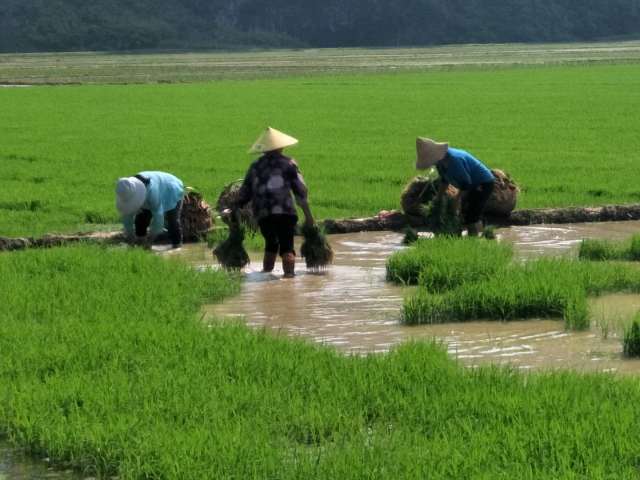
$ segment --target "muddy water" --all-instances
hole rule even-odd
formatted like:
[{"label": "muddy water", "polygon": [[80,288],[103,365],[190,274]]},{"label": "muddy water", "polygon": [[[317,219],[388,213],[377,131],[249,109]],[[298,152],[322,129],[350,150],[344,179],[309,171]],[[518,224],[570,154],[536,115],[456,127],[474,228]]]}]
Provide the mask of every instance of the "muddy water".
[{"label": "muddy water", "polygon": [[516,253],[522,257],[530,258],[540,255],[574,255],[577,251],[582,238],[589,238],[613,240],[624,240],[636,233],[640,233],[640,222],[636,221],[610,222],[575,224],[541,225],[508,228],[497,230],[500,240],[513,242]]},{"label": "muddy water", "polygon": [[0,442],[0,480],[80,480],[84,478],[69,470],[63,470],[58,468],[54,468],[49,464],[48,459],[39,459],[23,455],[8,445]]},{"label": "muddy water", "polygon": [[[207,307],[208,316],[240,318],[253,327],[274,329],[284,334],[308,338],[316,342],[333,346],[350,353],[385,352],[394,345],[410,339],[436,339],[444,343],[452,356],[470,366],[489,363],[508,364],[523,369],[569,368],[582,371],[610,371],[640,373],[640,362],[622,359],[620,334],[623,325],[640,307],[640,295],[613,295],[591,300],[593,326],[588,332],[566,332],[560,320],[532,320],[508,322],[489,321],[456,323],[428,326],[404,326],[399,322],[404,295],[411,294],[411,290],[385,282],[385,262],[390,254],[401,248],[402,235],[389,232],[368,232],[355,234],[333,235],[329,237],[335,252],[335,264],[322,274],[307,273],[303,263],[297,263],[297,278],[284,280],[278,267],[273,275],[260,273],[260,257],[255,255],[251,266],[247,268],[241,294],[221,304]],[[594,238],[623,240],[640,231],[640,222],[609,222],[584,224],[516,227],[498,230],[499,240],[512,242],[519,258],[534,258],[540,255],[575,255],[582,238]],[[204,246],[194,246],[170,254],[182,256],[197,267],[214,263],[210,253]]]}]

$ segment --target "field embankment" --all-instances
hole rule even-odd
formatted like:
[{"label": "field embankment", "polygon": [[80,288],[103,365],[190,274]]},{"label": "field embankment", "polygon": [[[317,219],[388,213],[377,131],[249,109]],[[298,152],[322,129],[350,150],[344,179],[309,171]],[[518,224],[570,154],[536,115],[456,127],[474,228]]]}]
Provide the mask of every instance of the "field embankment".
[{"label": "field embankment", "polygon": [[488,69],[533,66],[589,65],[619,63],[638,63],[640,59],[640,40],[627,41],[587,43],[507,44],[448,45],[424,48],[336,48],[223,52],[182,52],[99,53],[95,52],[17,54],[0,54],[0,85],[93,84],[200,82],[215,80],[232,80],[278,78],[302,76],[413,72],[422,71]]}]

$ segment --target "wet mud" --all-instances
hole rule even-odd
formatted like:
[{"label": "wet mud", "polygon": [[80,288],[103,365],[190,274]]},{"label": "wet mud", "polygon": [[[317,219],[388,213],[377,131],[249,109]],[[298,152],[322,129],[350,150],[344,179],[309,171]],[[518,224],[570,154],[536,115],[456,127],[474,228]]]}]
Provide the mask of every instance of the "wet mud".
[{"label": "wet mud", "polygon": [[[640,308],[640,295],[612,295],[591,299],[592,328],[585,332],[565,332],[562,320],[484,321],[437,325],[405,326],[399,321],[404,297],[411,293],[411,288],[396,286],[385,281],[385,262],[389,255],[401,248],[402,234],[390,232],[363,232],[329,236],[335,255],[335,263],[322,274],[307,273],[303,261],[298,261],[295,279],[283,279],[281,267],[277,267],[273,274],[260,273],[261,259],[259,255],[253,255],[251,265],[247,267],[241,293],[221,304],[206,307],[207,318],[238,318],[255,328],[269,328],[281,334],[306,338],[318,343],[329,345],[347,353],[386,352],[395,345],[411,339],[434,339],[444,344],[451,355],[467,366],[487,364],[508,364],[523,370],[540,370],[568,368],[580,371],[594,371],[640,373],[640,361],[624,359],[622,355],[621,333],[624,325]],[[512,242],[517,257],[526,259],[544,255],[575,255],[582,238],[623,240],[640,231],[640,222],[607,222],[601,223],[514,227],[497,230],[499,241]],[[181,256],[195,266],[201,267],[214,264],[210,250],[200,245],[165,253]]]}]

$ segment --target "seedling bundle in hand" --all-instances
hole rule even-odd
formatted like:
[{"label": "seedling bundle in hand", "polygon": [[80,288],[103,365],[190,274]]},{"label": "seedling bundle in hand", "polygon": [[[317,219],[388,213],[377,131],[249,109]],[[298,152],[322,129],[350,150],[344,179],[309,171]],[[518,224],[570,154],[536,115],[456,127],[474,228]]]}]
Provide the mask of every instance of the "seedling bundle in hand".
[{"label": "seedling bundle in hand", "polygon": [[305,225],[301,228],[304,239],[301,248],[301,254],[305,259],[307,268],[311,270],[318,271],[324,269],[333,262],[333,251],[331,246],[327,240],[326,236],[317,225]]},{"label": "seedling bundle in hand", "polygon": [[214,255],[223,268],[231,270],[241,269],[251,262],[245,249],[243,244],[245,236],[245,226],[238,222],[230,222],[229,229],[229,234],[227,238],[216,246],[213,250]]}]

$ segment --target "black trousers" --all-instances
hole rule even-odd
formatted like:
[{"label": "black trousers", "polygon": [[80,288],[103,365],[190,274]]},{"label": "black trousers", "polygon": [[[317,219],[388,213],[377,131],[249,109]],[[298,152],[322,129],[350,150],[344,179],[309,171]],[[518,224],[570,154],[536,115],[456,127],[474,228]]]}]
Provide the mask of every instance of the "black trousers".
[{"label": "black trousers", "polygon": [[465,224],[471,224],[479,221],[486,205],[494,189],[494,181],[491,182],[483,183],[467,193],[467,202],[468,206],[465,215]]},{"label": "black trousers", "polygon": [[[165,212],[165,224],[167,228],[169,238],[173,246],[176,247],[182,244],[183,235],[182,234],[181,216],[182,206],[182,201],[179,201],[175,209]],[[150,210],[142,209],[135,217],[135,229],[137,237],[143,237],[147,235],[147,231],[152,219],[152,214]]]},{"label": "black trousers", "polygon": [[279,253],[281,256],[287,253],[295,253],[294,246],[294,236],[297,219],[295,216],[282,214],[283,215],[270,215],[260,220],[259,225],[261,232],[265,240],[265,252],[270,253]]}]

